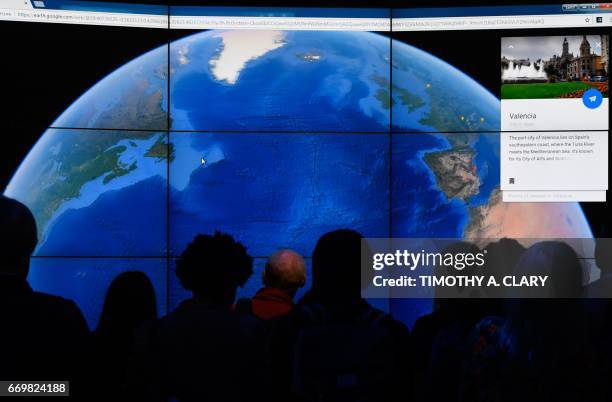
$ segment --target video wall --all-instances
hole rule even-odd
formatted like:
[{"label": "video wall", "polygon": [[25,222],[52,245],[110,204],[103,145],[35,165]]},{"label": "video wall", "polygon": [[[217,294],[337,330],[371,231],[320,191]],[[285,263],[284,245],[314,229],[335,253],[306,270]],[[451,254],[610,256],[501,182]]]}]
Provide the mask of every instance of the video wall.
[{"label": "video wall", "polygon": [[[493,238],[500,237],[591,237],[589,225],[578,203],[504,203],[501,198],[499,175],[500,90],[499,61],[501,31],[485,36],[475,31],[443,33],[337,29],[206,29],[122,27],[0,21],[0,35],[13,38],[8,45],[15,58],[0,67],[3,76],[12,75],[7,92],[16,102],[1,113],[12,133],[3,152],[16,163],[7,168],[5,194],[26,203],[37,219],[39,239],[29,278],[33,288],[75,299],[94,328],[108,284],[121,271],[137,269],[147,273],[156,287],[160,314],[172,309],[187,296],[172,272],[177,258],[195,235],[220,230],[234,235],[255,259],[256,273],[238,296],[251,296],[259,288],[265,258],[279,248],[291,248],[304,255],[309,263],[317,239],[328,230],[353,228],[367,237]],[[328,9],[308,12],[334,13],[334,18],[391,19],[391,9],[346,10]],[[169,7],[170,16],[222,16],[227,9]],[[256,18],[262,9],[239,9],[230,14]],[[166,6],[146,11],[167,14]]]}]

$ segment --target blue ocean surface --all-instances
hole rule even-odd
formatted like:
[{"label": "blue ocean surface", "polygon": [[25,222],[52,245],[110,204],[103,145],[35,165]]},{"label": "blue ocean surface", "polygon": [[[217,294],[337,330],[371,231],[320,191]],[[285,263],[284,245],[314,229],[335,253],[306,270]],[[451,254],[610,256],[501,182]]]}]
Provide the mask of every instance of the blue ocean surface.
[{"label": "blue ocean surface", "polygon": [[166,243],[166,179],[159,176],[155,176],[118,190],[109,191],[101,195],[89,206],[77,209],[69,209],[62,213],[50,229],[45,241],[38,250],[37,256],[153,256],[161,257],[165,255]]},{"label": "blue ocean surface", "polygon": [[306,256],[310,256],[318,238],[328,231],[343,228],[353,228],[370,237],[389,237],[389,136],[384,134],[293,134],[289,135],[247,134],[176,133],[170,138],[177,156],[170,166],[170,240],[172,255],[178,255],[197,233],[213,233],[217,229],[230,233],[246,245],[252,256],[267,256],[280,248],[291,248]]}]

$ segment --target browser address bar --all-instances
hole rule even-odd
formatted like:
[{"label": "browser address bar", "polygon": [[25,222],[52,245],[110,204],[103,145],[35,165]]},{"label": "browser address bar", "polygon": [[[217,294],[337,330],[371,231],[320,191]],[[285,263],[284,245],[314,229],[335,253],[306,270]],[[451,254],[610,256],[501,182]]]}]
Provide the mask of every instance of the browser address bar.
[{"label": "browser address bar", "polygon": [[460,17],[430,18],[403,18],[393,19],[392,26],[393,31],[420,31],[443,30],[466,30],[489,29],[509,29],[532,28],[574,27],[597,26],[612,26],[611,16],[604,14],[584,14],[582,15],[548,15],[514,16]]}]

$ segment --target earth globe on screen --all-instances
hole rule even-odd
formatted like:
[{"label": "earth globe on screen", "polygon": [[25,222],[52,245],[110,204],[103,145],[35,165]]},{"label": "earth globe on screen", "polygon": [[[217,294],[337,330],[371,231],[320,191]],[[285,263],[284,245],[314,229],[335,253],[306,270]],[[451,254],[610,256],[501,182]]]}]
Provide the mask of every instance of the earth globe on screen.
[{"label": "earth globe on screen", "polygon": [[[170,44],[170,61],[166,47],[156,48],[119,68],[83,94],[40,137],[11,180],[4,194],[24,202],[34,212],[39,228],[39,245],[36,252],[42,262],[44,256],[116,256],[128,270],[132,263],[144,270],[142,261],[130,257],[178,255],[196,233],[209,233],[218,229],[235,235],[259,261],[279,247],[290,247],[309,257],[319,236],[329,230],[349,226],[370,237],[428,237],[479,238],[592,237],[589,226],[578,203],[502,203],[499,188],[499,134],[500,101],[471,78],[445,62],[415,47],[370,32],[345,32],[214,30],[191,35]],[[76,299],[93,326],[98,315],[102,297],[116,270],[78,268],[56,277],[37,268],[34,261],[29,279],[34,287]],[[241,296],[253,294],[259,284],[256,279],[241,290]],[[451,158],[466,168],[449,170],[443,160]],[[391,156],[389,152],[389,125],[393,128]],[[74,278],[74,286],[59,284]]]}]

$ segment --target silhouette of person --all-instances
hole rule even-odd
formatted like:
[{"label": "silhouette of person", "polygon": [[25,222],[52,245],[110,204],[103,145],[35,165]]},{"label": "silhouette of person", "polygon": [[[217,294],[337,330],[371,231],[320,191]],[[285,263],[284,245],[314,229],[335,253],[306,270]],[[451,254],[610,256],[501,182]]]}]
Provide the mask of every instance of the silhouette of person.
[{"label": "silhouette of person", "polygon": [[[503,238],[495,242],[488,244],[485,248],[487,251],[485,269],[485,274],[495,277],[497,283],[502,283],[503,277],[512,274],[515,266],[525,251],[527,249],[515,239]],[[495,298],[495,310],[489,312],[490,315],[504,316],[503,305],[501,299],[505,297],[505,291],[504,287],[492,287],[484,287],[488,297]]]},{"label": "silhouette of person", "polygon": [[[479,298],[481,289],[455,286],[451,288],[442,288],[438,286],[435,290],[434,311],[419,318],[415,323],[412,333],[413,383],[416,400],[456,400],[461,378],[459,373],[466,354],[465,346],[467,337],[475,324],[481,319],[487,308],[487,304],[484,300]],[[450,253],[454,255],[465,254],[477,254],[482,251],[474,244],[462,241],[456,241],[444,247],[440,252],[444,255]],[[453,267],[436,267],[436,275],[469,275],[476,274],[476,268],[467,267],[459,272]],[[441,378],[445,378],[445,387],[437,387],[436,383]]]},{"label": "silhouette of person", "polygon": [[262,279],[264,287],[258,291],[252,299],[242,299],[237,302],[235,310],[244,313],[251,313],[256,317],[265,321],[285,315],[290,312],[294,305],[293,299],[298,289],[302,288],[306,282],[306,265],[303,257],[294,251],[286,249],[278,251],[269,257],[262,275]]},{"label": "silhouette of person", "polygon": [[514,387],[508,391],[516,393],[508,398],[512,400],[539,401],[545,400],[564,401],[582,400],[584,395],[583,356],[585,348],[584,341],[585,337],[581,296],[584,273],[576,252],[566,243],[558,241],[543,241],[530,246],[520,258],[513,272],[516,277],[536,275],[548,276],[547,285],[543,287],[513,287],[508,289],[507,293],[511,298],[507,300],[508,318],[507,328],[512,339],[513,358],[515,367],[512,373]]},{"label": "silhouette of person", "polygon": [[610,400],[612,396],[608,380],[612,374],[612,345],[609,338],[612,328],[612,244],[611,233],[612,225],[609,220],[604,225],[595,242],[595,261],[600,271],[600,278],[585,287],[585,309],[587,325],[585,343],[587,347],[587,362],[585,369],[589,368],[587,377],[588,400]]},{"label": "silhouette of person", "polygon": [[179,401],[258,401],[263,380],[259,376],[264,342],[262,324],[254,317],[235,313],[232,308],[238,287],[243,285],[252,274],[252,260],[245,247],[228,234],[217,232],[213,235],[197,235],[180,256],[176,268],[176,275],[184,288],[193,292],[193,298],[183,301],[174,311],[157,321],[153,327],[138,337],[135,348],[134,363],[130,369],[129,393],[139,400],[166,400],[172,397]]},{"label": "silhouette of person", "polygon": [[361,296],[361,258],[370,254],[368,247],[362,247],[362,236],[355,231],[344,229],[327,233],[320,238],[313,252],[312,269],[312,287],[289,314],[276,321],[271,330],[268,343],[269,372],[271,399],[285,402],[290,401],[392,401],[396,396],[403,401],[411,390],[403,385],[401,396],[396,393],[398,384],[405,384],[409,375],[409,333],[406,327],[387,314],[370,306]]},{"label": "silhouette of person", "polygon": [[585,295],[588,298],[595,298],[612,299],[612,239],[608,238],[599,238],[595,240],[595,262],[600,271],[600,278],[586,286]]},{"label": "silhouette of person", "polygon": [[[504,287],[486,286],[482,288],[485,299],[478,300],[481,319],[471,330],[468,334],[464,348],[466,352],[462,365],[463,369],[460,378],[459,391],[456,395],[457,400],[474,402],[479,401],[512,401],[507,392],[514,385],[508,382],[508,373],[511,369],[511,344],[508,334],[504,310],[505,302],[505,291]],[[500,285],[506,275],[511,275],[515,266],[526,249],[515,239],[503,238],[496,242],[490,243],[484,248],[486,252],[485,265],[481,271],[485,276],[485,282],[492,276]]]},{"label": "silhouette of person", "polygon": [[37,230],[34,218],[26,206],[15,200],[0,196],[0,297],[0,321],[2,325],[0,332],[0,379],[5,380],[70,380],[70,395],[83,395],[83,379],[80,375],[83,371],[84,361],[80,358],[85,354],[89,333],[87,324],[81,312],[74,302],[55,296],[33,291],[26,280],[29,270],[30,258],[37,244]]},{"label": "silhouette of person", "polygon": [[91,382],[97,382],[96,393],[98,398],[106,400],[116,398],[125,392],[128,359],[133,349],[135,332],[144,325],[152,322],[157,319],[156,299],[153,286],[147,275],[139,271],[128,271],[120,274],[112,282],[107,292],[98,326],[93,335],[93,369],[94,375]]},{"label": "silhouette of person", "polygon": [[461,375],[461,385],[456,400],[468,402],[513,402],[517,400],[510,390],[517,385],[510,382],[512,366],[511,362],[512,344],[506,326],[506,320],[498,316],[488,316],[479,321],[472,330],[467,340],[467,345],[468,356],[464,363]]}]

